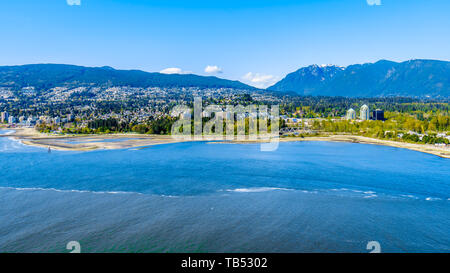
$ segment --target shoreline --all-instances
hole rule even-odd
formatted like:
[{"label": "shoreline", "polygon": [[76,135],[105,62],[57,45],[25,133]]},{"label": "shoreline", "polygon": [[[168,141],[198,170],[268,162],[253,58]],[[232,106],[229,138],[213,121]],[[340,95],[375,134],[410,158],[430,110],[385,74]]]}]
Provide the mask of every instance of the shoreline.
[{"label": "shoreline", "polygon": [[[2,136],[5,137],[12,137],[27,145],[65,151],[90,151],[102,149],[113,150],[117,149],[140,148],[144,148],[148,146],[195,141],[210,141],[208,140],[194,140],[176,139],[166,135],[123,134],[85,135],[55,135],[39,133],[33,128],[1,128],[8,130],[14,130],[14,133]],[[446,148],[423,144],[418,144],[385,140],[353,135],[331,135],[327,136],[295,137],[283,137],[279,138],[279,142],[316,141],[340,142],[379,145],[407,149],[435,155],[444,158],[450,159],[450,149]],[[240,144],[263,143],[268,141],[259,139],[260,140],[232,140],[230,143]],[[221,139],[217,139],[220,143],[224,143]]]},{"label": "shoreline", "polygon": [[33,128],[1,128],[7,130],[14,130],[15,132],[11,134],[5,135],[2,137],[11,137],[26,145],[44,148],[49,148],[53,150],[66,151],[89,151],[105,149],[106,150],[110,150],[134,148],[142,148],[148,146],[183,142],[182,141],[174,139],[170,136],[163,135],[159,135],[125,134],[86,135],[57,135],[40,133]]},{"label": "shoreline", "polygon": [[[329,135],[327,136],[296,137],[283,137],[278,140],[281,142],[293,142],[314,141],[335,142],[352,143],[365,144],[385,146],[406,149],[420,152],[435,155],[444,158],[450,159],[450,148],[437,147],[432,145],[411,143],[377,139],[368,137],[353,135]],[[263,143],[267,141],[259,140],[254,141],[248,140],[243,141],[234,141],[231,143],[242,144],[259,143]]]},{"label": "shoreline", "polygon": [[[329,135],[331,136],[319,137],[305,137],[304,139],[295,137],[293,140],[286,140],[286,142],[295,141],[322,141],[335,142],[356,143],[363,144],[378,145],[399,148],[411,150],[434,155],[444,158],[450,159],[450,148],[437,147],[432,145],[401,142],[387,140],[383,140],[361,136],[351,135]],[[280,139],[280,142],[283,142],[283,139]]]}]

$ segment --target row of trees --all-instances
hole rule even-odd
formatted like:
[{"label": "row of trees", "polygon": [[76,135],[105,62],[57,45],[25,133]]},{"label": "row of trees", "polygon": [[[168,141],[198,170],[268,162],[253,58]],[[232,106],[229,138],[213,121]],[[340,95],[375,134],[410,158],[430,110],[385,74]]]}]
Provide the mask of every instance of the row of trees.
[{"label": "row of trees", "polygon": [[[450,131],[450,119],[448,115],[440,114],[431,116],[421,120],[417,119],[414,115],[389,112],[387,112],[385,116],[389,117],[387,121],[365,121],[359,122],[348,120],[334,120],[330,119],[320,120],[315,120],[312,125],[312,129],[324,132],[339,133],[347,133],[371,137],[389,139],[398,139],[398,135],[402,133],[401,141],[416,142],[432,144],[440,143],[444,143],[448,144],[448,139],[435,136],[440,132],[446,132]],[[417,134],[428,134],[421,138]],[[410,130],[415,133],[409,134]]]},{"label": "row of trees", "polygon": [[441,137],[437,137],[436,135],[426,135],[421,138],[416,134],[404,134],[401,139],[407,142],[418,142],[426,144],[449,144],[449,140],[445,138]]},{"label": "row of trees", "polygon": [[[172,128],[177,119],[175,118],[164,117],[139,124],[131,124],[124,122],[120,122],[116,119],[112,118],[106,119],[99,119],[88,122],[87,127],[79,127],[73,122],[71,127],[65,127],[60,131],[63,133],[73,134],[118,133],[124,133],[131,132],[143,134],[157,134],[166,135],[171,134]],[[215,134],[221,132],[216,129],[216,124],[210,124],[210,127],[206,126],[211,120],[211,118],[203,118],[201,127],[204,129],[208,128],[209,132],[203,132],[207,134],[211,133]],[[59,126],[54,124],[44,124],[46,123],[35,126],[39,131],[48,133],[59,129]],[[247,136],[250,132],[250,127],[251,127],[249,118],[245,118],[244,123],[244,131]],[[232,128],[236,136],[241,130],[237,120],[235,120]],[[223,134],[227,133],[229,125],[225,119],[222,124],[223,127],[221,131]],[[266,121],[266,128],[267,132],[271,132],[273,124],[270,119]],[[258,133],[266,133],[264,132],[260,132],[260,120],[256,119],[254,125]],[[279,128],[283,128],[285,124],[284,120],[280,119],[278,124]],[[190,126],[190,132],[194,133],[194,121],[191,121]],[[183,128],[181,125],[180,129],[180,133],[182,132]]]},{"label": "row of trees", "polygon": [[[144,134],[169,134],[175,119],[165,117],[160,119],[152,120],[142,124],[132,124],[124,122],[120,122],[116,119],[112,118],[106,119],[99,119],[92,121],[88,122],[88,126],[84,127],[79,127],[74,124],[70,127],[66,127],[62,128],[62,133],[75,134],[115,133],[123,133],[132,132]],[[59,126],[52,124],[44,124],[46,123],[35,126],[38,131],[48,133],[52,131],[57,131],[59,128]]]},{"label": "row of trees", "polygon": [[[280,107],[282,114],[294,114],[293,117],[301,117],[308,118],[319,117],[323,118],[344,116],[349,108],[358,109],[364,104],[368,105],[370,109],[382,109],[388,112],[393,112],[414,114],[419,118],[430,114],[443,113],[449,113],[450,107],[448,100],[441,100],[405,98],[400,97],[384,98],[356,98],[334,97],[292,97],[286,98],[285,102]],[[302,116],[297,113],[302,113]]]},{"label": "row of trees", "polygon": [[151,120],[145,123],[139,124],[131,124],[123,122],[120,122],[116,119],[112,118],[104,120],[100,119],[89,122],[87,127],[95,132],[105,133],[130,132],[134,132],[144,134],[168,134],[170,131],[175,119],[167,117]]}]

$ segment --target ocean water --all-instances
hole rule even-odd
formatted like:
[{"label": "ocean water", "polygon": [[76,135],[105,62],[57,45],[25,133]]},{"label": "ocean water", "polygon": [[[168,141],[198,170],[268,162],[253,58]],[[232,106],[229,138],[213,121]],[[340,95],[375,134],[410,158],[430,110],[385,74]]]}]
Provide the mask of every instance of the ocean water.
[{"label": "ocean water", "polygon": [[27,146],[6,137],[0,137],[0,252],[68,252],[65,245],[70,241],[80,241],[82,252],[370,252],[366,248],[368,241],[380,242],[382,252],[450,252],[450,160],[427,154],[398,148],[360,144],[320,142],[298,142],[282,143],[276,152],[261,152],[258,144],[223,144],[202,142],[159,145],[143,149],[103,150],[87,152],[62,152]]}]

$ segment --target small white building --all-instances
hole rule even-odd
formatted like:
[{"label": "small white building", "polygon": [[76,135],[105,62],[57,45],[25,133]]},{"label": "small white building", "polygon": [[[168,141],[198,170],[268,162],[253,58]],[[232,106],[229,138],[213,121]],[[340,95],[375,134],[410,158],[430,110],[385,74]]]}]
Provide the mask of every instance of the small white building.
[{"label": "small white building", "polygon": [[351,108],[351,110],[350,108],[347,112],[346,118],[349,120],[355,120],[356,118],[356,114],[355,110]]},{"label": "small white building", "polygon": [[60,124],[61,122],[61,121],[60,117],[55,117],[53,120],[54,123],[56,124]]}]

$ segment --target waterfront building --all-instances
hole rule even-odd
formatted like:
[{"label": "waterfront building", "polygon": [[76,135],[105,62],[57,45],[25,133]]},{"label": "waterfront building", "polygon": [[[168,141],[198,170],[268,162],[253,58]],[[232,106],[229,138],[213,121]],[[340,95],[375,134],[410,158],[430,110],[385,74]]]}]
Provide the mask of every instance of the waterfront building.
[{"label": "waterfront building", "polygon": [[363,105],[360,110],[360,119],[363,120],[368,120],[370,119],[370,115],[369,108],[367,105]]},{"label": "waterfront building", "polygon": [[61,121],[60,117],[55,117],[53,120],[54,123],[56,124],[60,124],[61,122]]},{"label": "waterfront building", "polygon": [[386,120],[384,118],[384,111],[379,109],[377,109],[373,111],[373,120],[380,120],[382,121]]},{"label": "waterfront building", "polygon": [[349,120],[353,120],[356,119],[356,114],[355,110],[351,108],[351,110],[350,108],[347,112],[346,118]]},{"label": "waterfront building", "polygon": [[8,121],[9,124],[14,124],[15,122],[15,117],[13,116],[9,116]]},{"label": "waterfront building", "polygon": [[9,114],[6,112],[2,112],[1,115],[1,122],[4,123],[8,122]]}]

